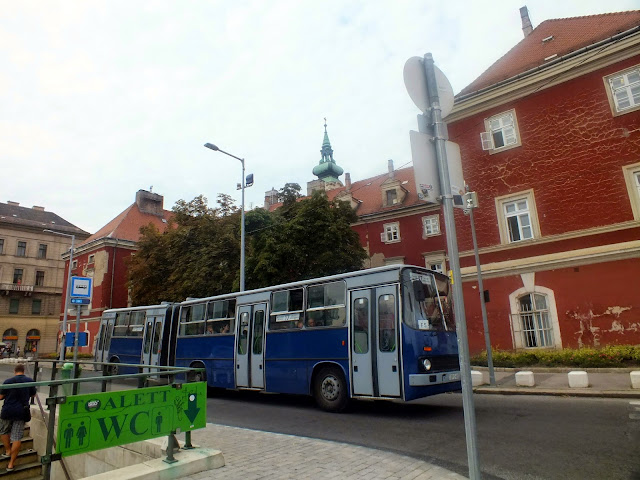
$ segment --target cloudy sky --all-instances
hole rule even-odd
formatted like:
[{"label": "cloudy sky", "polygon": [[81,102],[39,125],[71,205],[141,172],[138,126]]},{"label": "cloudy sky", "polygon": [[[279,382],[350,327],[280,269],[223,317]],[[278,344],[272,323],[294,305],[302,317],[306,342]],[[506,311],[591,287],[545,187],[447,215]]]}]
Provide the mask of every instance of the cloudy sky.
[{"label": "cloudy sky", "polygon": [[[190,200],[203,193],[212,205],[220,192],[241,200],[235,186],[241,177],[240,162],[202,147],[208,141],[246,160],[247,173],[255,173],[255,185],[246,191],[246,208],[262,205],[265,191],[291,181],[306,186],[319,159],[325,116],[336,161],[355,181],[385,172],[390,158],[397,168],[411,163],[408,130],[415,129],[417,110],[406,93],[401,72],[407,58],[431,52],[457,93],[523,38],[519,10],[526,0],[471,1],[397,0],[323,0],[182,0],[178,1],[106,0],[80,1],[0,0],[0,202],[15,201],[25,206],[41,205],[92,234],[132,203],[138,189],[150,189],[165,196],[165,208],[170,209],[178,199]],[[533,27],[547,19],[637,9],[637,0],[527,0]]]}]

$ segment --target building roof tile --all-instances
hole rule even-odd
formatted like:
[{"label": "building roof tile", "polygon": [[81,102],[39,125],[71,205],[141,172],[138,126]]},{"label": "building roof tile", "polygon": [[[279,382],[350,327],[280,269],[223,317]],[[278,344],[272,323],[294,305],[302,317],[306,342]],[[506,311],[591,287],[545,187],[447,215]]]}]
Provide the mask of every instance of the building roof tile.
[{"label": "building roof tile", "polygon": [[640,25],[640,10],[547,20],[539,24],[532,32],[492,65],[475,80],[457,95],[464,95],[472,93],[500,82],[537,67],[544,66],[548,61],[577,51],[582,48],[590,46]]}]

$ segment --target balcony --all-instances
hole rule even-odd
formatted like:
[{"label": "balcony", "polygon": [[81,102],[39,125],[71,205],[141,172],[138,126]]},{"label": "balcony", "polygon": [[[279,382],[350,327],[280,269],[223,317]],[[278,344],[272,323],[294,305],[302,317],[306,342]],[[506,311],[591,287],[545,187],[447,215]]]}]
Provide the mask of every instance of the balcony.
[{"label": "balcony", "polygon": [[34,290],[34,285],[17,284],[9,283],[2,283],[0,286],[0,291],[8,295],[10,291],[11,292],[24,292],[26,297],[32,294]]}]

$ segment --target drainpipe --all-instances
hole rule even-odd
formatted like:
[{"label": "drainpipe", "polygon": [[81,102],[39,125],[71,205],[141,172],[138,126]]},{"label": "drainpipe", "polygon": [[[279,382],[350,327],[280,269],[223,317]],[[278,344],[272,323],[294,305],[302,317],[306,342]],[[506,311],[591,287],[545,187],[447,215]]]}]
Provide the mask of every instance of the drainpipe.
[{"label": "drainpipe", "polygon": [[118,238],[114,239],[116,240],[115,244],[113,248],[112,268],[111,277],[110,299],[109,306],[109,308],[113,308],[112,302],[113,300],[114,275],[115,266],[116,250],[118,242]]}]

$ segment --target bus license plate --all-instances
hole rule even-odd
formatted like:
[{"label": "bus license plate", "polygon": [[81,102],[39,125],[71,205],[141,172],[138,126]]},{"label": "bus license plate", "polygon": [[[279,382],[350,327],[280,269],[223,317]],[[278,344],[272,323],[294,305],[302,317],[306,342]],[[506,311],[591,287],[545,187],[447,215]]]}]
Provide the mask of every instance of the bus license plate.
[{"label": "bus license plate", "polygon": [[447,374],[447,380],[450,381],[458,381],[462,378],[461,377],[460,373],[454,373],[450,374]]}]

